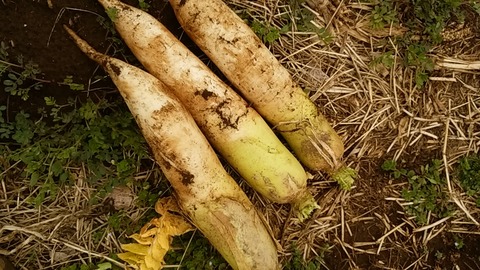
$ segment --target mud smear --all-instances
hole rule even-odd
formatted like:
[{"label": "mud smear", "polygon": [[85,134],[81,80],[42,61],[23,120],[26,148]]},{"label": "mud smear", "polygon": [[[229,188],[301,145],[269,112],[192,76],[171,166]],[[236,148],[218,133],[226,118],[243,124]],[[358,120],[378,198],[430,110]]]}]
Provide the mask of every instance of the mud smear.
[{"label": "mud smear", "polygon": [[187,171],[180,171],[180,173],[182,176],[182,183],[186,186],[187,186],[194,183],[194,175]]},{"label": "mud smear", "polygon": [[194,94],[198,96],[199,95],[206,100],[207,100],[212,97],[218,97],[216,96],[218,95],[213,92],[209,91],[206,89],[205,89],[201,91],[196,91]]},{"label": "mud smear", "polygon": [[114,64],[110,61],[107,61],[107,62],[106,66],[110,67],[110,68],[114,73],[117,77],[118,76],[121,74],[121,68]]},{"label": "mud smear", "polygon": [[240,118],[246,114],[237,117],[233,117],[231,112],[230,105],[231,101],[232,100],[228,99],[225,101],[223,101],[216,106],[214,110],[216,114],[220,117],[221,123],[219,124],[221,129],[229,128],[238,129],[238,123]]},{"label": "mud smear", "polygon": [[170,113],[176,111],[176,105],[169,102],[161,107],[160,109],[156,110],[153,111],[152,115],[153,119],[160,121],[162,121],[162,119],[168,119]]}]

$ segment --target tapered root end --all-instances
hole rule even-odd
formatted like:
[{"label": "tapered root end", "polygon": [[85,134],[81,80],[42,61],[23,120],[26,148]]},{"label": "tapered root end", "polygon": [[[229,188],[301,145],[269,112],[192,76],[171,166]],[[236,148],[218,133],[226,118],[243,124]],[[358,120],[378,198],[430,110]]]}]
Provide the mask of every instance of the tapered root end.
[{"label": "tapered root end", "polygon": [[63,25],[64,28],[73,40],[79,49],[84,53],[91,59],[96,62],[100,64],[102,64],[102,59],[103,61],[106,57],[106,56],[98,52],[90,46],[87,42],[82,39],[71,29],[67,26]]},{"label": "tapered root end", "polygon": [[351,168],[346,166],[343,166],[331,174],[332,179],[334,179],[340,186],[343,190],[350,190],[354,184],[355,180],[358,176],[358,174],[355,170]]},{"label": "tapered root end", "polygon": [[316,202],[311,193],[307,190],[305,190],[298,198],[295,202],[292,203],[293,210],[295,215],[296,215],[300,222],[302,222],[308,218],[309,218],[313,211],[320,208],[318,204]]}]

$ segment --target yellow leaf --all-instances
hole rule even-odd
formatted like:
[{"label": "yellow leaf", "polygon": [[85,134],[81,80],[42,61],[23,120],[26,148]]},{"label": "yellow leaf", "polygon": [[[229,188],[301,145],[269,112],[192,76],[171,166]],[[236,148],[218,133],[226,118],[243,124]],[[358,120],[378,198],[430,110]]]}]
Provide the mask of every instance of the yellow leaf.
[{"label": "yellow leaf", "polygon": [[145,256],[145,265],[150,269],[154,270],[158,270],[162,268],[163,262],[163,258],[165,254],[161,254],[162,258],[162,260],[159,260],[150,255]]},{"label": "yellow leaf", "polygon": [[[160,228],[161,226],[160,227],[162,217],[158,217],[160,218],[153,218],[153,219],[149,221],[148,225],[151,227],[156,228]],[[148,230],[148,226],[147,228],[146,225],[142,228],[144,231]]]},{"label": "yellow leaf", "polygon": [[[157,224],[150,221],[147,225],[149,225],[147,228],[146,224],[140,231],[140,236],[143,238],[152,237],[156,235],[157,231],[157,229],[161,227],[162,226],[157,226]],[[152,228],[150,228],[150,227],[152,224],[156,226]]]},{"label": "yellow leaf", "polygon": [[146,245],[147,246],[152,244],[154,239],[153,237],[143,237],[139,234],[134,234],[128,237],[131,238],[135,240],[137,242],[142,245]]},{"label": "yellow leaf", "polygon": [[178,215],[182,212],[173,197],[167,197],[156,201],[155,210],[162,216],[153,219],[142,227],[139,233],[131,235],[130,238],[134,239],[137,243],[127,244],[121,244],[122,249],[130,252],[118,254],[119,258],[132,265],[135,269],[146,270],[157,270],[161,269],[164,262],[164,257],[170,248],[172,240],[172,236],[177,236],[194,229],[194,227],[181,215]]},{"label": "yellow leaf", "polygon": [[194,229],[194,228],[191,224],[186,221],[186,219],[181,216],[173,215],[168,213],[163,221],[164,230],[169,234],[173,236],[176,236],[181,235],[185,233]]},{"label": "yellow leaf", "polygon": [[148,252],[149,247],[144,245],[133,243],[129,243],[131,244],[121,244],[121,248],[126,251],[136,254],[145,256]]},{"label": "yellow leaf", "polygon": [[143,262],[140,266],[140,270],[156,270],[158,269],[154,269],[149,267],[148,268],[145,262]]},{"label": "yellow leaf", "polygon": [[164,250],[168,250],[170,247],[171,240],[171,236],[167,234],[161,233],[163,234],[158,234],[155,238],[153,243],[151,246],[151,250],[155,250],[159,251],[163,249]]},{"label": "yellow leaf", "polygon": [[[136,254],[129,252],[125,252],[127,253],[121,253],[117,254],[118,257],[124,261],[125,261],[131,265],[134,266],[138,264],[140,264],[144,261],[144,257],[145,256]],[[138,268],[139,267],[135,268],[138,269]]]}]

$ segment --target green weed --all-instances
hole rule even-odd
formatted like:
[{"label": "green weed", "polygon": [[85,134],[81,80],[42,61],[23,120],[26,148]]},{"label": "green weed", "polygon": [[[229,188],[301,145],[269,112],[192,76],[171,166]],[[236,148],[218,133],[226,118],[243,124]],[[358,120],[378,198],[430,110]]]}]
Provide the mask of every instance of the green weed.
[{"label": "green weed", "polygon": [[140,9],[144,10],[145,11],[149,11],[147,10],[151,7],[150,6],[149,4],[144,1],[146,0],[138,0],[139,5]]},{"label": "green weed", "polygon": [[[479,4],[474,1],[448,0],[409,0],[401,2],[390,0],[376,2],[370,14],[371,18],[372,27],[377,28],[382,28],[393,23],[399,22],[409,26],[411,32],[424,35],[424,42],[428,43],[437,44],[442,41],[442,32],[448,23],[453,21],[458,22],[463,22],[465,18],[465,10],[470,6],[473,10],[477,10]],[[397,12],[396,5],[401,5],[402,12]]]},{"label": "green weed", "polygon": [[121,231],[126,223],[131,219],[125,215],[121,212],[115,212],[108,217],[107,223],[111,229],[112,228],[115,231]]},{"label": "green weed", "polygon": [[[231,269],[223,258],[210,244],[207,239],[195,232],[191,233],[188,233],[180,237],[174,238],[172,246],[176,248],[169,251],[165,257],[166,264],[181,265],[181,269],[192,270],[216,270]],[[187,257],[189,259],[182,260]]]},{"label": "green weed", "polygon": [[282,33],[285,33],[285,31],[281,29],[280,30],[272,26],[263,23],[257,20],[254,20],[251,25],[252,30],[261,38],[264,43],[270,44],[274,42],[279,39]]},{"label": "green weed", "polygon": [[0,77],[4,86],[4,91],[13,96],[20,96],[23,100],[27,100],[29,97],[30,90],[39,90],[43,86],[41,82],[37,80],[37,75],[41,74],[41,70],[39,69],[38,65],[30,61],[25,61],[21,55],[16,57],[16,63],[13,63],[11,59],[9,59],[9,52],[8,54],[9,47],[3,40],[0,44]]},{"label": "green weed", "polygon": [[433,159],[430,164],[420,166],[420,170],[417,172],[413,170],[408,170],[404,168],[398,168],[396,162],[392,160],[386,160],[382,165],[382,170],[389,172],[396,179],[406,179],[408,182],[408,187],[402,191],[402,196],[406,201],[414,203],[411,205],[407,206],[407,213],[416,217],[416,221],[422,225],[426,224],[427,222],[428,213],[430,212],[440,218],[441,218],[451,215],[453,210],[453,206],[448,200],[448,195],[445,189],[445,180],[440,173],[440,168],[442,161]]},{"label": "green weed", "polygon": [[[40,186],[41,188],[34,197],[33,204],[38,205],[50,198],[54,198],[59,187],[69,183],[73,180],[71,172],[66,168],[86,164],[90,172],[87,180],[94,182],[104,178],[105,188],[110,188],[114,186],[124,184],[132,180],[132,175],[141,165],[141,161],[148,158],[147,148],[143,138],[138,131],[134,119],[122,103],[102,101],[96,102],[90,99],[82,103],[75,101],[62,105],[56,104],[55,98],[45,98],[46,103],[49,107],[39,119],[33,119],[29,114],[22,112],[17,113],[14,121],[8,122],[0,116],[0,137],[13,141],[10,147],[14,151],[7,157],[14,162],[20,162],[24,167],[23,176],[29,179],[31,187]],[[2,106],[0,112],[6,109]]]},{"label": "green weed", "polygon": [[464,243],[463,238],[457,235],[454,235],[454,245],[457,250],[459,250],[463,248],[464,248],[465,244]]},{"label": "green weed", "polygon": [[288,270],[314,270],[321,269],[322,263],[323,265],[325,253],[329,252],[329,248],[330,248],[328,244],[325,244],[318,250],[319,256],[314,259],[314,260],[307,262],[303,259],[302,253],[299,249],[294,246],[293,248],[293,252],[292,257],[289,262],[285,264],[283,269]]},{"label": "green weed", "polygon": [[480,207],[480,156],[476,155],[465,157],[460,160],[459,165],[457,169],[459,181],[462,187],[465,191],[468,196],[472,196],[476,201],[476,205]]},{"label": "green weed", "polygon": [[388,51],[384,53],[383,53],[377,57],[374,58],[370,63],[371,66],[374,67],[381,65],[385,66],[387,68],[392,68],[394,65],[394,60],[395,62],[394,56],[392,51]]},{"label": "green weed", "polygon": [[315,14],[301,5],[306,0],[290,0],[289,3],[291,13],[286,12],[281,16],[277,18],[277,23],[282,26],[279,28],[274,26],[270,23],[251,18],[247,12],[242,13],[240,15],[250,26],[255,33],[261,38],[264,43],[271,44],[280,38],[282,34],[284,34],[290,31],[294,28],[295,31],[308,32],[312,32],[317,34],[319,38],[326,42],[331,42],[332,37],[325,28],[320,28],[311,22],[315,20]]},{"label": "green weed", "polygon": [[114,11],[110,11],[110,15],[108,15],[109,14],[107,10],[107,13],[108,17],[111,19],[109,21],[107,18],[103,17],[100,16],[96,18],[96,21],[106,30],[114,36],[116,35],[116,30],[113,24],[113,20],[109,17],[112,16],[115,20],[116,18],[116,14],[117,10],[115,9]]},{"label": "green weed", "polygon": [[471,1],[472,8],[476,13],[480,15],[480,3],[479,3],[476,1]]},{"label": "green weed", "polygon": [[384,27],[389,25],[393,23],[397,23],[398,21],[398,15],[394,5],[394,1],[381,1],[372,9],[371,14],[371,24],[374,29],[384,28]]},{"label": "green weed", "polygon": [[109,262],[102,262],[104,263],[92,264],[94,263],[84,264],[76,263],[71,265],[60,268],[60,270],[114,270],[121,269],[118,267],[113,265]]},{"label": "green weed", "polygon": [[62,84],[67,85],[68,85],[71,90],[78,91],[83,91],[85,89],[85,85],[84,84],[74,83],[73,78],[73,76],[67,76],[64,80]]},{"label": "green weed", "polygon": [[406,47],[404,60],[406,66],[414,67],[415,73],[415,80],[417,87],[423,87],[428,80],[428,73],[434,70],[434,64],[431,58],[427,54],[429,48],[422,44],[417,43],[413,43]]},{"label": "green weed", "polygon": [[[447,0],[409,0],[400,2],[391,0],[377,1],[372,10],[370,15],[372,28],[383,28],[391,24],[401,23],[409,28],[403,37],[398,38],[396,41],[399,54],[403,59],[404,65],[414,70],[416,86],[422,88],[428,80],[429,74],[433,71],[434,65],[432,59],[428,56],[428,52],[432,46],[439,45],[442,41],[442,33],[446,26],[451,22],[463,22],[466,14],[466,10],[470,8],[476,11],[480,11],[480,5],[475,1]],[[410,38],[413,36],[421,36],[420,40]]]},{"label": "green weed", "polygon": [[301,5],[307,1],[305,0],[289,0],[290,9],[292,10],[294,21],[288,18],[288,20],[285,25],[284,28],[288,30],[292,29],[292,26],[295,25],[299,31],[308,32],[313,32],[317,34],[320,39],[327,43],[331,41],[333,38],[328,31],[324,28],[320,28],[311,22],[315,20],[315,14],[308,9]]},{"label": "green weed", "polygon": [[10,137],[13,132],[14,126],[7,122],[3,115],[7,108],[8,107],[4,105],[0,105],[0,139],[6,139]]},{"label": "green weed", "polygon": [[445,258],[445,254],[444,254],[441,252],[437,250],[434,255],[437,260],[443,260]]},{"label": "green weed", "polygon": [[434,44],[439,44],[442,40],[441,33],[449,21],[453,19],[461,23],[464,19],[465,13],[460,7],[464,1],[458,0],[444,0],[440,1],[436,0],[409,0],[413,7],[415,18],[411,20],[421,24],[423,27],[423,32],[430,37]]},{"label": "green weed", "polygon": [[149,206],[153,206],[159,198],[158,194],[154,192],[151,191],[155,189],[153,188],[149,182],[146,181],[141,184],[141,189],[137,194],[138,198],[137,199],[139,205],[144,207]]},{"label": "green weed", "polygon": [[112,22],[115,22],[118,16],[118,10],[115,8],[108,8],[107,10],[106,8],[106,13],[108,17],[109,17]]}]

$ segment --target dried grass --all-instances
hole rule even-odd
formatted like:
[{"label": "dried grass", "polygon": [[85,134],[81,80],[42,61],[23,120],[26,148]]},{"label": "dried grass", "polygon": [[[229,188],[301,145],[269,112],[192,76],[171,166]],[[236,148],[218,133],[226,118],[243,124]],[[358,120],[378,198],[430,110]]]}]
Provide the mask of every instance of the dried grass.
[{"label": "dried grass", "polygon": [[[6,187],[1,194],[0,223],[0,255],[8,255],[16,264],[19,269],[60,269],[64,264],[75,263],[85,264],[101,259],[122,267],[126,266],[121,262],[110,258],[110,253],[120,251],[119,237],[125,237],[125,232],[116,232],[108,226],[107,218],[113,210],[110,202],[104,201],[91,205],[91,199],[95,198],[97,189],[85,180],[88,173],[85,168],[70,168],[71,174],[75,176],[76,182],[71,186],[66,186],[61,189],[53,200],[44,202],[37,208],[32,205],[31,196],[37,190],[30,192],[28,180],[10,178],[2,179],[2,186]],[[146,210],[132,206],[123,210],[131,219],[133,224],[141,218]],[[140,181],[149,176],[151,172],[147,171],[138,174],[136,178]],[[21,171],[12,171],[11,176],[19,175]],[[105,231],[101,234],[95,234],[101,230]]]},{"label": "dried grass", "polygon": [[[428,257],[423,251],[427,243],[444,232],[479,234],[478,219],[478,209],[468,196],[463,193],[451,172],[460,157],[478,152],[480,145],[480,89],[478,61],[480,57],[478,50],[465,50],[462,43],[444,45],[457,54],[445,55],[442,45],[435,49],[432,56],[436,57],[436,68],[425,90],[415,86],[413,71],[401,66],[399,53],[394,54],[395,62],[393,69],[372,68],[371,61],[383,51],[382,42],[388,41],[392,46],[394,37],[404,34],[405,29],[392,27],[381,30],[374,30],[369,27],[368,11],[372,8],[369,4],[345,1],[308,1],[311,5],[303,5],[317,14],[314,24],[328,29],[335,37],[332,43],[324,43],[313,33],[302,33],[294,29],[283,36],[271,49],[301,85],[310,92],[311,99],[319,104],[321,109],[344,139],[346,150],[346,163],[356,166],[361,175],[356,189],[347,194],[330,186],[321,175],[315,177],[311,184],[313,188],[323,186],[316,190],[322,209],[316,212],[314,217],[303,225],[291,221],[287,211],[278,211],[277,206],[266,207],[265,214],[276,218],[269,218],[284,248],[294,245],[303,251],[305,259],[315,255],[323,243],[336,243],[345,263],[337,262],[335,269],[357,268],[366,254],[370,264],[382,269],[420,269],[426,266]],[[389,182],[379,170],[382,161],[388,158],[418,166],[433,158],[443,159],[450,197],[457,206],[455,217],[438,219],[432,216],[427,225],[420,227],[403,212],[400,192],[406,184]],[[253,16],[281,27],[276,19],[283,13],[291,14],[287,1],[228,1],[234,9],[247,10]],[[472,31],[462,31],[463,39],[470,40],[472,44],[478,44],[478,36]],[[368,229],[353,231],[373,226],[384,234],[374,235]],[[354,234],[371,234],[366,238]],[[367,239],[360,242],[354,239]]]}]

